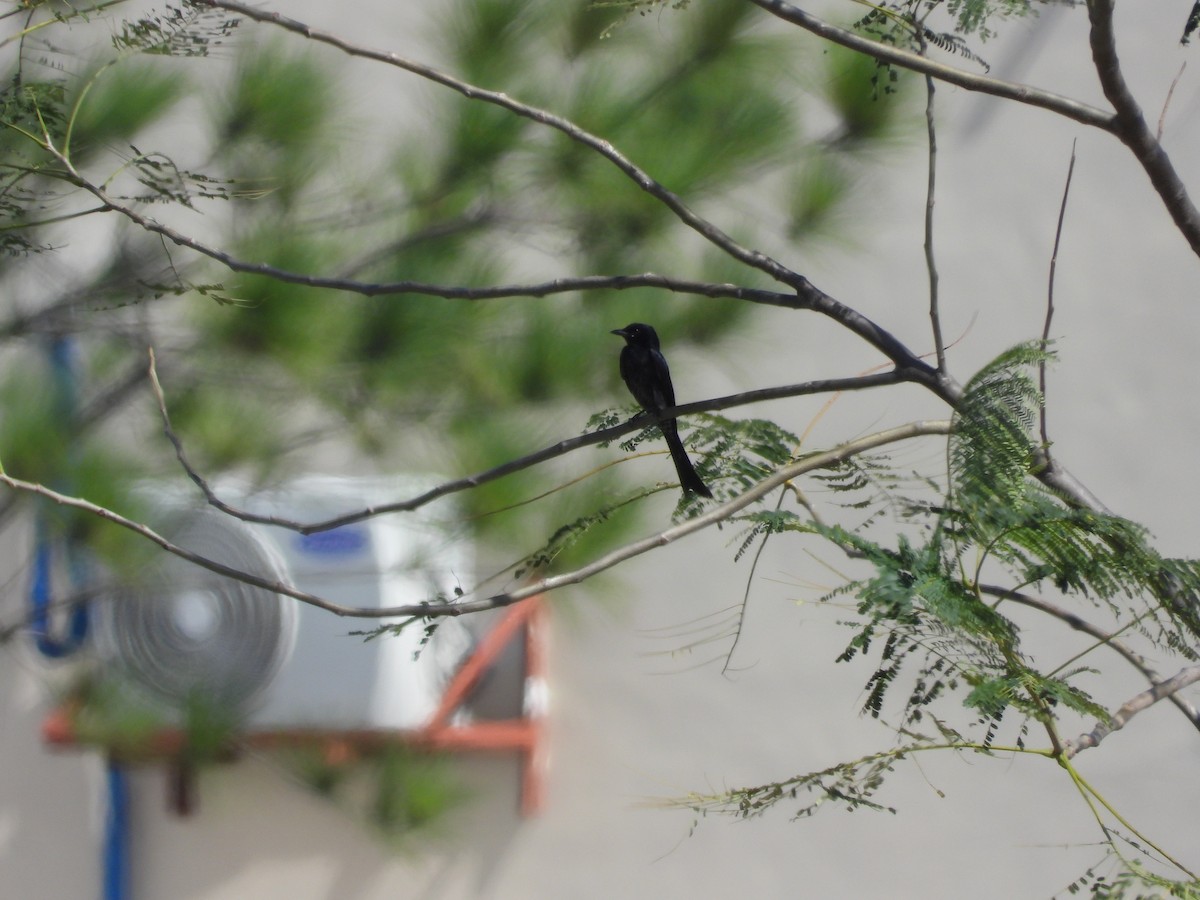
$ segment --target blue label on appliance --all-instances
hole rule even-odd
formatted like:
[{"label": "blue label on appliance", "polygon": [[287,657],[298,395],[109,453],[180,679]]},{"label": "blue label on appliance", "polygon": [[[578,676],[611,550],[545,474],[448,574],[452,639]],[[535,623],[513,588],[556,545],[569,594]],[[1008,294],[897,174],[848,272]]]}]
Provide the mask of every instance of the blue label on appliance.
[{"label": "blue label on appliance", "polygon": [[313,556],[328,557],[341,557],[359,554],[369,547],[369,534],[366,526],[358,525],[346,525],[330,531],[297,536],[297,547],[300,552]]}]

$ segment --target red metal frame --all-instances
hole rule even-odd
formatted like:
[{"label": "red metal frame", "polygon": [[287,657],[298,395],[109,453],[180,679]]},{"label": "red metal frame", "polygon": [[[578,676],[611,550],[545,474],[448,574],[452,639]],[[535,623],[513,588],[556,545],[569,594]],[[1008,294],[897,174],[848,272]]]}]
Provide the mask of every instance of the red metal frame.
[{"label": "red metal frame", "polygon": [[[315,729],[299,729],[252,732],[238,737],[241,744],[259,747],[322,743],[330,763],[352,759],[362,751],[397,743],[423,748],[453,751],[519,751],[522,761],[520,812],[525,816],[535,815],[543,806],[547,751],[545,712],[548,683],[546,679],[546,617],[543,598],[536,596],[510,607],[481,641],[450,682],[435,712],[424,726],[413,731],[374,729],[327,731]],[[521,635],[524,641],[524,710],[518,718],[452,724],[452,718],[499,655]],[[75,724],[76,706],[65,705],[52,710],[42,722],[42,741],[51,746],[74,746],[80,744]],[[138,751],[139,758],[179,758],[185,748],[185,735],[178,729],[165,729],[151,736]]]},{"label": "red metal frame", "polygon": [[[545,667],[545,612],[540,595],[512,607],[484,638],[448,686],[440,705],[426,725],[412,736],[412,743],[437,749],[458,750],[518,750],[522,755],[521,813],[529,817],[541,810],[544,800],[544,777],[547,760],[544,728],[545,698],[547,691]],[[524,632],[525,667],[524,710],[519,719],[473,722],[461,725],[450,725],[451,717],[463,704],[481,677],[523,628]]]}]

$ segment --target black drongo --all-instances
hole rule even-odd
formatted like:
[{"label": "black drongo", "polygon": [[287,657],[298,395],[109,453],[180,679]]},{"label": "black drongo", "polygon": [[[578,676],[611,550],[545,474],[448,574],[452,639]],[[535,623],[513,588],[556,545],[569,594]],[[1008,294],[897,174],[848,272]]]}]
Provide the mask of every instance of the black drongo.
[{"label": "black drongo", "polygon": [[[647,413],[655,414],[677,405],[667,362],[661,352],[658,335],[651,326],[639,322],[611,332],[622,337],[627,341],[620,354],[620,373],[630,392]],[[683,446],[678,433],[676,419],[661,420],[659,427],[666,441],[683,490],[704,497],[712,497],[711,492],[697,474]]]}]

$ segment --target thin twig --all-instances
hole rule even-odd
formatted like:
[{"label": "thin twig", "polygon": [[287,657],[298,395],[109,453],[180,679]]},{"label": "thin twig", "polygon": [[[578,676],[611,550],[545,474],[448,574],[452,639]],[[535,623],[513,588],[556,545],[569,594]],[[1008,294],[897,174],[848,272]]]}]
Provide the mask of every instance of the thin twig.
[{"label": "thin twig", "polygon": [[1156,132],[1156,140],[1161,141],[1163,135],[1165,124],[1165,119],[1176,88],[1183,74],[1186,67],[1186,59],[1181,64],[1178,72],[1170,86],[1163,104],[1158,121]]},{"label": "thin twig", "polygon": [[223,512],[245,521],[250,520],[250,515],[223,502],[208,483],[189,462],[181,441],[172,428],[164,393],[157,372],[155,351],[151,346],[148,350],[148,375],[163,425],[163,432],[174,448],[177,459],[184,471],[202,492],[208,504]]},{"label": "thin twig", "polygon": [[78,590],[68,596],[58,597],[50,601],[44,609],[32,609],[26,608],[16,620],[8,624],[0,625],[0,645],[5,644],[27,629],[31,628],[36,619],[48,613],[69,612],[80,606],[85,605],[105,594],[109,587],[103,584],[93,584],[84,589]]},{"label": "thin twig", "polygon": [[[925,113],[928,139],[928,168],[924,226],[924,251],[929,284],[930,314],[938,372],[946,371],[946,364],[939,310],[939,276],[936,264],[934,246],[934,219],[937,149],[934,109],[935,85],[933,77],[927,74],[925,78],[927,95],[926,109]],[[926,47],[922,38],[922,53]]]},{"label": "thin twig", "polygon": [[[771,532],[767,532],[763,536],[756,550],[745,580],[745,585],[742,598],[737,607],[731,644],[725,654],[725,660],[720,673],[725,676],[731,666],[732,658],[740,642],[743,632],[751,589],[762,555],[771,536]],[[785,494],[782,491],[776,501],[775,512],[781,508]]]},{"label": "thin twig", "polygon": [[[1159,855],[1162,859],[1182,872],[1195,882],[1198,876],[1185,865],[1148,836],[1143,833],[1092,785],[1088,782],[1071,762],[1069,757],[1058,755],[1055,760],[1066,770],[1080,794],[1091,810],[1109,845],[1126,866],[1131,865],[1118,848],[1118,839],[1123,839],[1145,854],[1147,847]],[[1103,819],[1096,807],[1097,802],[1137,841],[1115,832]]]},{"label": "thin twig", "polygon": [[416,294],[440,298],[479,301],[520,297],[542,297],[569,292],[599,290],[625,290],[648,287],[715,298],[732,298],[791,308],[808,308],[797,303],[797,295],[741,287],[734,285],[680,279],[651,272],[608,276],[597,275],[562,278],[536,283],[473,287],[413,281],[366,282],[350,278],[313,275],[244,260],[165,225],[112,196],[101,186],[87,179],[58,147],[45,138],[37,142],[64,167],[66,176],[72,183],[100,200],[103,205],[99,211],[118,213],[146,231],[214,260],[232,271],[266,277],[285,283],[357,294],[370,297]]},{"label": "thin twig", "polygon": [[[1054,312],[1054,296],[1056,269],[1069,193],[1072,181],[1076,158],[1076,142],[1073,141],[1071,154],[1057,221],[1048,278],[1047,304],[1041,343],[1043,352],[1048,348],[1051,325]],[[1050,444],[1047,421],[1047,396],[1046,363],[1044,358],[1039,364],[1039,385],[1041,396],[1040,425],[1042,448],[1047,460],[1050,458]]]}]

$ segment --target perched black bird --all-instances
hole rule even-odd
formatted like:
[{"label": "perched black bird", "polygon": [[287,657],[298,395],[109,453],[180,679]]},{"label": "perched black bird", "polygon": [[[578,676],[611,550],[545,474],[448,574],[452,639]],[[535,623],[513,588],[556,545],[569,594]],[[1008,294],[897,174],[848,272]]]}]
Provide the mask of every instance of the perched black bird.
[{"label": "perched black bird", "polygon": [[[630,392],[647,413],[655,414],[676,405],[668,364],[661,352],[658,335],[651,326],[639,322],[611,332],[622,337],[627,341],[620,354],[620,373]],[[672,418],[658,423],[666,441],[682,487],[685,492],[711,498],[712,493],[697,474],[679,437],[676,420]]]}]

